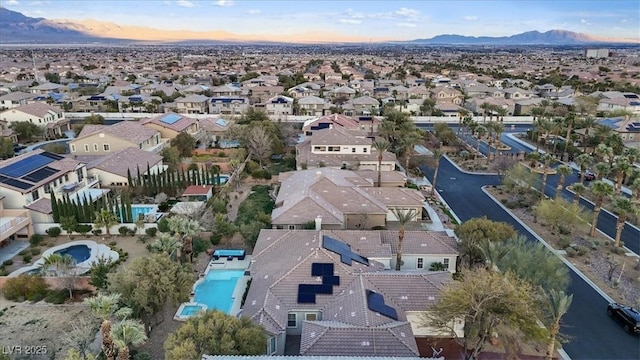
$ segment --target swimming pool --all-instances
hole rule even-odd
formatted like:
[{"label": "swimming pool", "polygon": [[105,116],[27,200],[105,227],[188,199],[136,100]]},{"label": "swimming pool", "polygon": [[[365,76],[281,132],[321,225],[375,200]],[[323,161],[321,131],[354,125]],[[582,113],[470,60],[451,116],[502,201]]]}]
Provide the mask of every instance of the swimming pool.
[{"label": "swimming pool", "polygon": [[[228,180],[229,176],[227,175],[219,175],[217,180],[219,185],[225,184]],[[215,178],[214,181],[216,181]]]},{"label": "swimming pool", "polygon": [[233,293],[239,278],[244,277],[244,270],[223,270],[209,270],[204,279],[196,285],[194,290],[195,294],[193,302],[205,305],[209,309],[216,309],[229,314],[234,302]]},{"label": "swimming pool", "polygon": [[147,214],[156,212],[156,206],[152,205],[151,206],[137,205],[132,205],[131,208],[132,215],[132,219],[135,221],[139,218],[139,214],[144,216]]},{"label": "swimming pool", "polygon": [[80,264],[90,258],[91,254],[91,249],[86,245],[82,244],[80,245],[75,245],[59,250],[53,252],[62,256],[68,255],[74,258],[76,264]]},{"label": "swimming pool", "polygon": [[187,317],[192,316],[196,314],[201,311],[206,311],[207,307],[201,304],[189,304],[183,306],[179,314],[183,317]]}]

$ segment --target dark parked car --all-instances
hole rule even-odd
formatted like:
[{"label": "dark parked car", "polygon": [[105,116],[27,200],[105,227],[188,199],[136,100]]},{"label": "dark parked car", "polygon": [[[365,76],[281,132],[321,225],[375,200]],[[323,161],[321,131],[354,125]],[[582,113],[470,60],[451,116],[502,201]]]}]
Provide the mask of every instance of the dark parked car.
[{"label": "dark parked car", "polygon": [[620,322],[626,332],[635,333],[640,333],[640,313],[637,309],[616,303],[610,303],[607,307],[607,314],[611,317],[615,319]]},{"label": "dark parked car", "polygon": [[596,174],[590,171],[586,171],[584,178],[586,181],[590,181],[595,180],[596,176]]}]

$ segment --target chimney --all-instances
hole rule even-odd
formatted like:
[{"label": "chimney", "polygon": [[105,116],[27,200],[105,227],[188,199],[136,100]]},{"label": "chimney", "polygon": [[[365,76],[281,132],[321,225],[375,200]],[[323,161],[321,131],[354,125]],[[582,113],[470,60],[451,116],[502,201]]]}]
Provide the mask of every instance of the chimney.
[{"label": "chimney", "polygon": [[322,222],[322,218],[321,216],[317,216],[315,219],[315,230],[317,231],[321,230]]}]

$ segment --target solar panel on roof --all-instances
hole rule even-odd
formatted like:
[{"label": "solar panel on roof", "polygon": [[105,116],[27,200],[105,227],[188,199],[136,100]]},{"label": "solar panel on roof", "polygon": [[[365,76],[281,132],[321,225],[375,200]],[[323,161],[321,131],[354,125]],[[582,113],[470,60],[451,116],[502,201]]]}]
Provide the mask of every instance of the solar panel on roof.
[{"label": "solar panel on roof", "polygon": [[57,173],[59,171],[57,170],[46,166],[42,168],[33,172],[22,177],[20,178],[34,183],[36,183],[45,179]]},{"label": "solar panel on roof", "polygon": [[169,114],[160,118],[160,121],[167,124],[173,124],[180,120],[181,118],[181,116],[176,114]]},{"label": "solar panel on roof", "polygon": [[65,158],[62,156],[54,153],[48,152],[43,152],[39,154],[39,155],[47,157],[55,160],[59,160]]},{"label": "solar panel on roof", "polygon": [[18,188],[24,190],[31,188],[33,185],[23,182],[19,180],[8,178],[7,180],[3,181],[4,184]]},{"label": "solar panel on roof", "polygon": [[370,290],[366,290],[367,298],[367,303],[369,310],[376,312],[380,314],[388,317],[395,320],[398,320],[397,310],[390,306],[385,304],[384,297],[380,294],[377,293]]},{"label": "solar panel on roof", "polygon": [[19,178],[32,171],[50,163],[55,160],[49,157],[38,154],[21,160],[17,162],[0,169],[0,173],[8,176],[14,178]]},{"label": "solar panel on roof", "polygon": [[349,245],[341,241],[337,240],[325,235],[323,238],[323,247],[328,250],[340,255],[341,257],[341,262],[350,266],[354,260],[355,261],[368,266],[369,262],[367,258],[360,255],[351,251],[351,249]]}]

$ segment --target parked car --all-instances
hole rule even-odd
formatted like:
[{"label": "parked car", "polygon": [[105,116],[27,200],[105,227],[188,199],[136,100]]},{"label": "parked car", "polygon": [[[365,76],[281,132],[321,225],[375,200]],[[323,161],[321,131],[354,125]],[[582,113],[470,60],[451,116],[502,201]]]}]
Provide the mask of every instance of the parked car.
[{"label": "parked car", "polygon": [[631,307],[616,303],[610,303],[607,307],[607,314],[611,317],[620,322],[626,332],[635,333],[640,333],[640,311]]},{"label": "parked car", "polygon": [[596,179],[596,174],[590,171],[586,171],[585,174],[584,179],[587,181],[591,181]]}]

